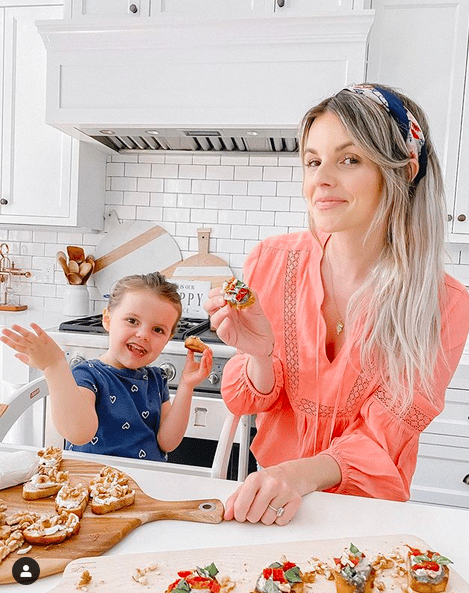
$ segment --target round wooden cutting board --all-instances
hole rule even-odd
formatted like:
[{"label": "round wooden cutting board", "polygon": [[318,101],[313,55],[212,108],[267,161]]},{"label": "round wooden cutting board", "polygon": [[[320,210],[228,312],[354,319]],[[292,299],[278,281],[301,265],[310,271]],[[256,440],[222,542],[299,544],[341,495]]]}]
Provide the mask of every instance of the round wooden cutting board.
[{"label": "round wooden cutting board", "polygon": [[103,297],[109,294],[115,282],[126,275],[137,274],[145,274],[157,271],[163,272],[181,260],[181,253],[178,245],[174,238],[163,228],[150,222],[140,221],[128,221],[121,223],[115,221],[97,247],[95,253],[95,266],[93,278],[100,293]]}]

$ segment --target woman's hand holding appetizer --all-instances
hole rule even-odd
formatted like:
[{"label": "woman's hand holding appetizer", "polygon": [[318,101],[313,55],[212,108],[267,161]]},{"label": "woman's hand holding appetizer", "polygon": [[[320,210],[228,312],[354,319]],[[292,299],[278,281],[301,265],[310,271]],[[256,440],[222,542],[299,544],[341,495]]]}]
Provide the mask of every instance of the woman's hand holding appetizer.
[{"label": "woman's hand holding appetizer", "polygon": [[271,326],[260,305],[255,293],[251,291],[254,296],[254,302],[247,307],[241,308],[230,306],[224,295],[224,288],[214,288],[209,293],[209,297],[204,306],[210,317],[212,326],[216,329],[218,335],[225,344],[232,346],[243,352],[256,357],[267,357],[271,355],[274,347],[274,336]]}]

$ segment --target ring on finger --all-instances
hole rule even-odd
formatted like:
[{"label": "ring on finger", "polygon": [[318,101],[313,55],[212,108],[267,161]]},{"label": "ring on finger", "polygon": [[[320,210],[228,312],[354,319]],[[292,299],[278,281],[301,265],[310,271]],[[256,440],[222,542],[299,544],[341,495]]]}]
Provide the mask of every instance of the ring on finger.
[{"label": "ring on finger", "polygon": [[277,517],[278,518],[282,516],[285,512],[285,508],[282,506],[278,508],[273,507],[271,504],[268,504],[268,507],[276,513]]}]

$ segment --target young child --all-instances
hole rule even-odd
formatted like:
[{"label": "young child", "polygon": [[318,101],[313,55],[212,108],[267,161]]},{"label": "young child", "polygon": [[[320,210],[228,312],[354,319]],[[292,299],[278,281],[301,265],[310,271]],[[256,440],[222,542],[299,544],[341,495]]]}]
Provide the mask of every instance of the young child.
[{"label": "young child", "polygon": [[109,334],[109,349],[98,359],[83,361],[70,370],[63,351],[38,325],[31,323],[32,332],[16,324],[2,331],[1,341],[17,351],[16,356],[23,362],[43,371],[48,385],[53,421],[57,430],[68,441],[67,448],[77,451],[162,461],[166,461],[166,454],[179,445],[187,428],[193,389],[209,375],[212,363],[212,351],[207,347],[198,363],[192,351],[188,350],[185,365],[174,400],[171,405],[166,380],[158,367],[149,365],[158,357],[173,334],[181,316],[182,308],[176,285],[167,281],[164,276],[157,273],[127,276],[118,281],[103,312],[103,326]]}]

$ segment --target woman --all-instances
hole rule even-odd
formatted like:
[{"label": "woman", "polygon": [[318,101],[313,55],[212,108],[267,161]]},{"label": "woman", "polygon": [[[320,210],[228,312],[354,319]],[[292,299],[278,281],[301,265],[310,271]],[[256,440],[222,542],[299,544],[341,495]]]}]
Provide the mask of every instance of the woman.
[{"label": "woman", "polygon": [[303,191],[307,204],[311,230],[269,238],[258,245],[245,261],[244,279],[258,298],[250,308],[238,310],[226,305],[220,290],[213,290],[205,307],[221,339],[239,350],[225,368],[221,393],[234,414],[256,414],[257,434],[251,447],[260,466],[227,501],[225,518],[241,521],[286,524],[299,508],[302,495],[317,490],[406,501],[415,467],[420,433],[444,407],[445,390],[458,364],[469,330],[469,297],[464,286],[444,273],[443,252],[445,205],[440,167],[430,137],[425,115],[413,101],[391,88],[366,84],[346,88],[307,112],[301,125],[300,150],[304,171]]}]

